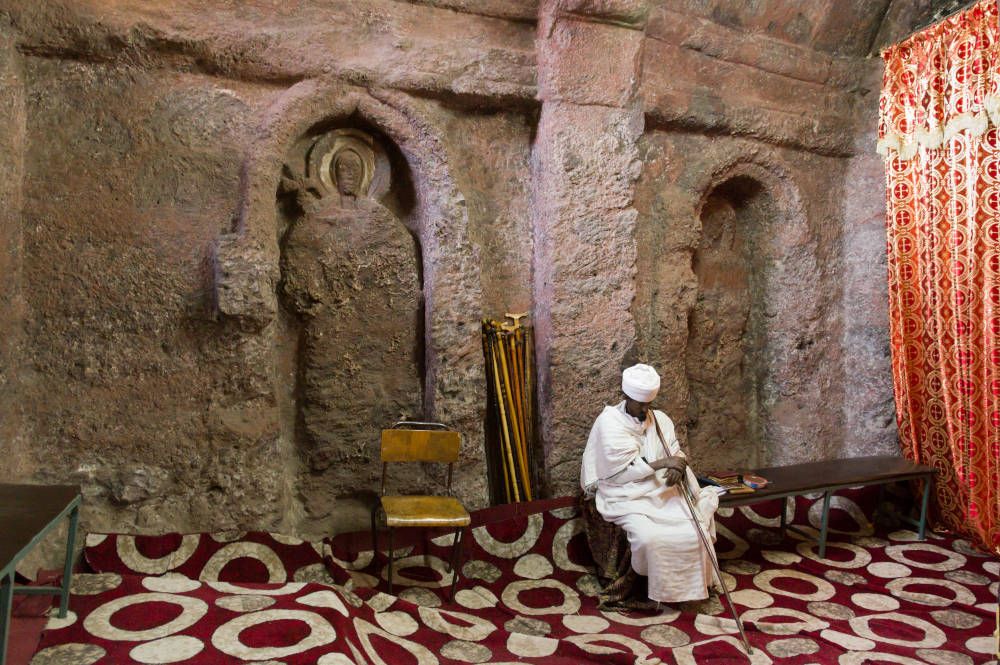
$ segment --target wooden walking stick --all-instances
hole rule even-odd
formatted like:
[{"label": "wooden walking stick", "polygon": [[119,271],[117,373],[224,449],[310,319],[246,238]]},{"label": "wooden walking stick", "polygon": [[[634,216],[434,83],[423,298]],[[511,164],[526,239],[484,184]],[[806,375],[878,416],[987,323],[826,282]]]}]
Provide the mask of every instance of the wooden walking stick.
[{"label": "wooden walking stick", "polygon": [[521,326],[520,319],[527,317],[529,313],[525,312],[519,314],[505,313],[505,317],[512,319],[513,323],[506,323],[502,324],[503,329],[512,331],[520,328]]},{"label": "wooden walking stick", "polygon": [[511,398],[514,403],[513,414],[513,426],[517,428],[518,436],[520,443],[519,449],[525,485],[530,490],[531,481],[529,453],[530,443],[527,420],[529,412],[527,399],[525,397],[525,366],[522,360],[522,352],[524,336],[524,329],[521,320],[527,317],[528,313],[513,313],[507,312],[504,317],[512,321],[501,324],[501,329],[506,332],[505,339],[505,352],[508,357],[509,375],[512,379],[511,388],[512,393]]},{"label": "wooden walking stick", "polygon": [[[522,339],[523,373],[525,384],[525,390],[526,412],[528,416],[526,419],[526,426],[528,430],[528,441],[534,443],[535,439],[534,400],[533,348],[529,343],[531,339],[527,331],[522,330]],[[533,459],[535,452],[535,448],[533,444],[529,450],[529,458]]]},{"label": "wooden walking stick", "polygon": [[511,333],[509,340],[511,360],[514,369],[515,387],[515,397],[518,407],[518,425],[521,432],[521,436],[526,448],[526,453],[530,443],[527,430],[528,404],[525,397],[524,370],[522,359],[523,335],[523,329],[519,328]]},{"label": "wooden walking stick", "polygon": [[[500,409],[501,423],[506,420],[506,416],[501,381],[499,373],[496,355],[495,336],[491,334],[491,358],[495,380],[495,385]],[[510,478],[515,502],[520,502],[520,496],[515,476],[516,470],[514,463],[510,439],[507,429],[502,426],[501,430],[511,477]]]},{"label": "wooden walking stick", "polygon": [[518,425],[520,429],[526,470],[525,481],[530,487],[533,483],[532,446],[530,424],[531,414],[530,403],[526,393],[526,386],[525,367],[523,362],[524,328],[518,328],[511,336],[511,349],[516,369],[516,385],[519,413]]},{"label": "wooden walking stick", "polygon": [[[753,650],[746,636],[740,616],[736,611],[728,589],[722,577],[722,573],[717,560],[715,551],[698,517],[687,481],[686,473],[682,472],[680,481],[678,483],[680,494],[684,499],[688,507],[690,517],[702,545],[705,550],[712,565],[732,615],[734,619],[746,650],[746,654],[749,659]],[[665,454],[669,457],[673,457],[667,445],[654,411],[653,420],[660,442]]]},{"label": "wooden walking stick", "polygon": [[512,386],[512,378],[507,360],[503,335],[499,334],[498,339],[501,351],[500,356],[501,368],[505,380],[504,382],[508,388],[505,395],[508,415],[508,424],[513,440],[515,450],[517,454],[516,459],[521,472],[520,477],[526,499],[531,501],[531,493],[527,478],[528,469],[525,451],[521,436],[520,428],[516,420],[516,414]]},{"label": "wooden walking stick", "polygon": [[519,429],[522,446],[522,454],[525,471],[525,484],[530,488],[533,483],[532,470],[530,453],[531,441],[528,437],[528,430],[527,425],[528,413],[524,397],[523,374],[519,366],[515,381],[516,399],[518,415],[517,425]]},{"label": "wooden walking stick", "polygon": [[[491,480],[499,483],[502,475],[503,498],[508,504],[511,500],[511,493],[509,483],[508,472],[504,458],[502,436],[498,433],[496,440],[496,449],[491,449],[493,465]],[[485,317],[482,321],[482,345],[488,386],[495,386],[495,379],[493,370],[490,339],[491,333],[491,322]],[[487,391],[490,401],[490,406],[498,426],[502,427],[500,420],[498,398],[494,389]],[[499,471],[495,468],[499,465]]]},{"label": "wooden walking stick", "polygon": [[682,478],[679,482],[680,493],[684,498],[689,510],[690,515],[702,545],[707,552],[728,605],[736,624],[749,658],[753,651],[744,630],[740,616],[736,611],[728,589],[725,583],[713,548],[697,515],[687,482],[686,476],[682,473]]},{"label": "wooden walking stick", "polygon": [[[535,453],[532,444],[534,433],[531,390],[532,380],[526,330],[521,321],[528,313],[516,314],[506,313],[508,321],[500,322],[484,318],[482,322],[483,345],[492,410],[496,417],[498,432],[495,461],[500,462],[506,500],[520,501],[522,496],[529,501],[533,498],[533,481],[532,466]],[[499,483],[499,472],[492,477]]]},{"label": "wooden walking stick", "polygon": [[520,461],[520,453],[516,430],[512,425],[514,416],[510,396],[510,381],[509,374],[505,366],[502,334],[498,330],[496,339],[497,359],[499,363],[501,375],[500,396],[505,406],[504,426],[509,441],[512,456],[511,461],[510,477],[517,488],[518,500],[524,500],[525,494],[519,471]]}]

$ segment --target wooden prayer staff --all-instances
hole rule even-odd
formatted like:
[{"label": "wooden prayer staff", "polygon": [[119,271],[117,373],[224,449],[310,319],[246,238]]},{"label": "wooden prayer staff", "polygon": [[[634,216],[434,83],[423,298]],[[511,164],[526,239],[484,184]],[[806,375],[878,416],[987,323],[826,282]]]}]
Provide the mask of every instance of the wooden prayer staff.
[{"label": "wooden prayer staff", "polygon": [[746,636],[741,619],[734,606],[722,575],[716,556],[715,550],[707,536],[696,511],[686,477],[683,475],[677,484],[689,510],[690,517],[701,542],[709,557],[724,595],[734,619],[745,647],[748,658],[752,656],[753,650]]},{"label": "wooden prayer staff", "polygon": [[501,470],[491,469],[491,481],[502,484],[505,502],[529,500],[533,497],[531,476],[532,462],[533,420],[531,390],[531,375],[530,330],[521,324],[525,314],[505,314],[512,321],[503,323],[485,318],[482,323],[483,347],[486,364],[488,396],[496,429],[494,439],[499,449],[491,452],[487,459]]}]

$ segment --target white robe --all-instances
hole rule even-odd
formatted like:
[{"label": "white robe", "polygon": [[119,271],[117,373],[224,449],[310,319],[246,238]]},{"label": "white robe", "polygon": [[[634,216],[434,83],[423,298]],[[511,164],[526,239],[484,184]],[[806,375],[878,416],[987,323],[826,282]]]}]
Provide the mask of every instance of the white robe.
[{"label": "white robe", "polygon": [[[648,411],[646,420],[642,422],[626,413],[624,401],[615,406],[606,406],[593,425],[584,455],[580,483],[585,491],[593,491],[596,484],[596,507],[605,519],[622,527],[628,536],[632,553],[631,565],[636,572],[648,577],[648,595],[651,600],[672,603],[706,598],[714,577],[710,556],[702,545],[684,499],[677,487],[666,487],[663,482],[665,470],[655,472],[648,463],[667,456],[652,418],[657,419],[670,455],[683,457],[671,420],[660,411]],[[718,496],[714,491],[701,489],[693,472],[688,467],[685,479],[696,502],[696,512],[712,542],[715,538],[714,514],[718,506]]]}]

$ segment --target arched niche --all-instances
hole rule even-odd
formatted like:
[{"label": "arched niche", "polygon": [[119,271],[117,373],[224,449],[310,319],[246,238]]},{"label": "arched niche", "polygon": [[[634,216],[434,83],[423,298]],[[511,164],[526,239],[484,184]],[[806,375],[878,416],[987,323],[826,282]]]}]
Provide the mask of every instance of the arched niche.
[{"label": "arched niche", "polygon": [[685,364],[688,391],[687,438],[692,454],[704,468],[744,468],[806,460],[815,447],[811,442],[810,418],[817,406],[794,364],[813,338],[819,305],[815,266],[815,246],[792,178],[776,164],[738,162],[717,170],[704,186],[697,212],[698,240],[693,248],[691,268],[698,293],[689,311]]},{"label": "arched niche", "polygon": [[331,126],[325,122],[311,128],[287,153],[278,195],[280,232],[280,279],[278,292],[282,323],[276,337],[283,365],[294,368],[294,384],[291,388],[295,448],[304,467],[298,486],[307,515],[326,515],[338,496],[377,469],[378,439],[372,431],[398,421],[425,421],[423,393],[425,346],[422,258],[410,171],[393,143],[376,129],[356,118]]},{"label": "arched niche", "polygon": [[714,187],[705,199],[699,217],[701,224],[700,240],[692,255],[692,269],[697,281],[697,299],[689,313],[686,361],[689,395],[687,418],[689,446],[704,460],[715,447],[729,452],[729,462],[740,467],[755,467],[765,455],[762,416],[763,391],[767,367],[763,351],[766,321],[763,315],[769,244],[765,239],[775,206],[761,183],[747,176],[735,176]]},{"label": "arched niche", "polygon": [[[310,461],[299,458],[294,401],[298,396],[289,374],[296,371],[286,359],[297,350],[284,342],[289,329],[282,287],[282,246],[294,222],[304,212],[289,205],[288,181],[295,176],[283,167],[303,142],[337,129],[357,129],[377,139],[399,184],[378,201],[411,234],[422,299],[422,416],[448,424],[463,433],[463,454],[455,473],[455,490],[472,506],[485,502],[484,472],[481,460],[483,384],[478,325],[482,304],[478,257],[468,237],[465,201],[455,185],[437,129],[404,94],[360,89],[330,81],[307,80],[284,92],[260,117],[256,140],[244,163],[240,204],[232,232],[220,237],[215,248],[215,298],[220,318],[233,324],[242,337],[234,346],[246,350],[246,373],[262,376],[257,349],[268,344],[273,350],[273,367],[266,371],[281,418],[281,449],[285,458],[274,462],[289,467],[289,492],[302,494],[299,476],[303,476]],[[357,464],[350,486],[329,488],[332,493],[348,494],[355,490],[374,489],[379,469],[376,456],[378,431],[390,422],[370,422],[371,444],[353,454]],[[422,478],[423,485],[443,483],[443,476]],[[350,410],[350,399],[337,406]],[[386,413],[390,420],[398,414]]]}]

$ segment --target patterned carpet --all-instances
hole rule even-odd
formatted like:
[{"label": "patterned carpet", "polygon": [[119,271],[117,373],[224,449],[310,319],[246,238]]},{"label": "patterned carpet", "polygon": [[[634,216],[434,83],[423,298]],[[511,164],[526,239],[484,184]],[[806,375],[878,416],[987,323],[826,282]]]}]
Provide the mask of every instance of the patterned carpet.
[{"label": "patterned carpet", "polygon": [[827,560],[819,560],[815,543],[789,532],[784,538],[777,530],[782,505],[793,523],[814,534],[819,522],[820,501],[804,498],[720,511],[718,551],[732,595],[754,649],[749,659],[743,654],[734,621],[717,598],[651,613],[599,612],[582,526],[571,499],[558,499],[476,512],[456,597],[448,602],[450,533],[398,547],[395,595],[387,594],[385,557],[373,555],[364,534],[314,544],[267,533],[225,533],[163,536],[89,535],[84,558],[95,573],[75,575],[70,617],[51,620],[32,665],[151,663],[217,664],[243,662],[277,665],[414,665],[478,663],[613,664],[813,663],[851,665],[882,663],[976,664],[993,662],[999,559],[972,549],[966,541],[932,534],[924,543],[911,531],[874,532],[866,518],[864,492],[834,498]]}]

